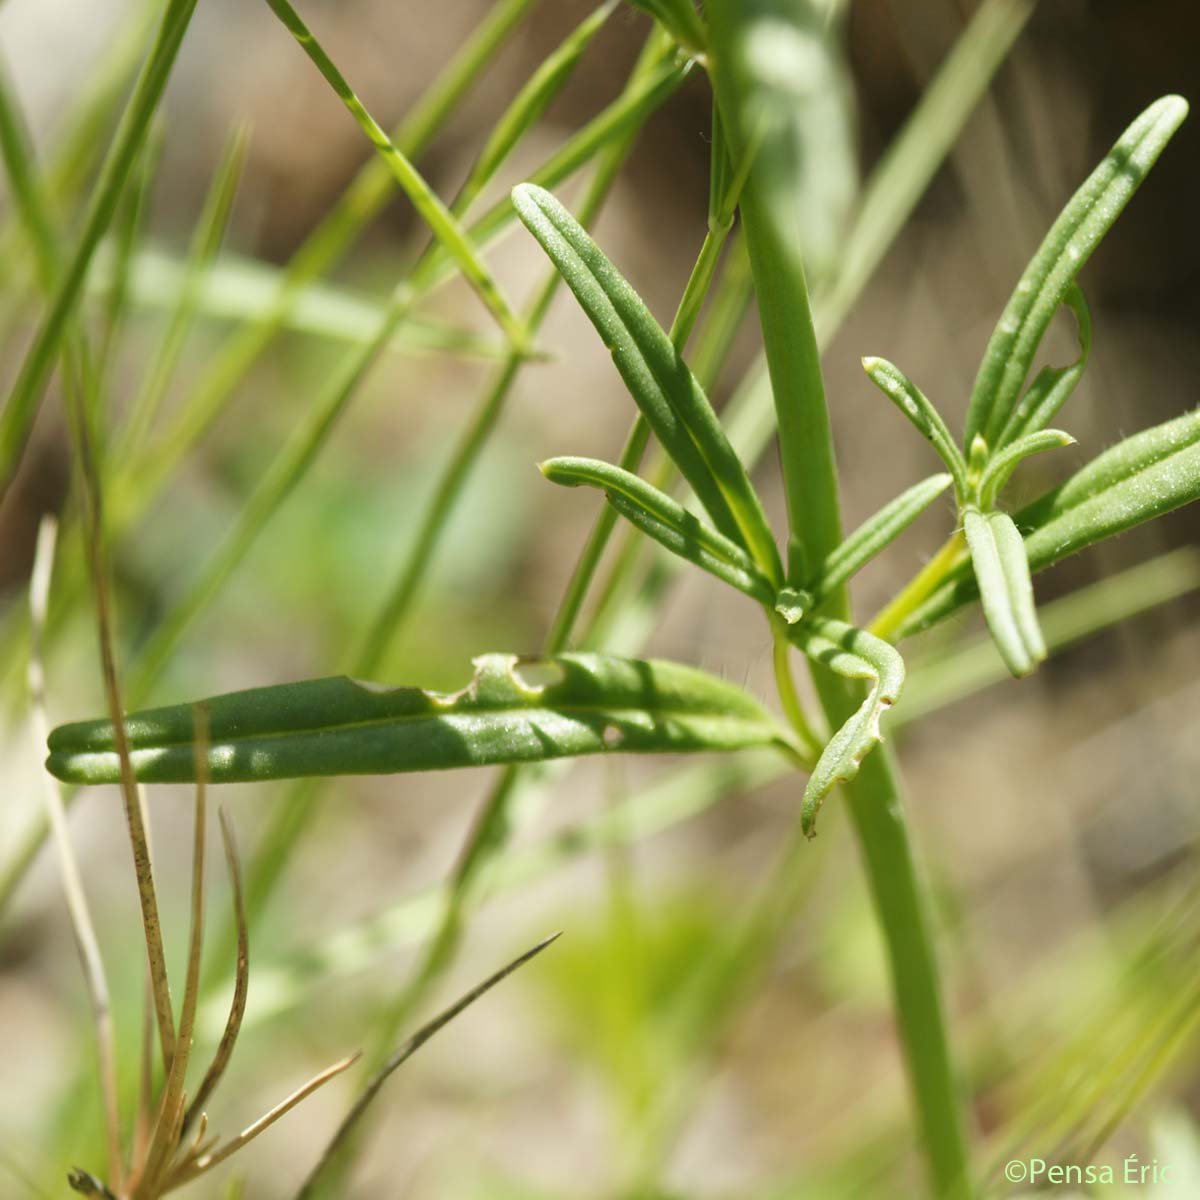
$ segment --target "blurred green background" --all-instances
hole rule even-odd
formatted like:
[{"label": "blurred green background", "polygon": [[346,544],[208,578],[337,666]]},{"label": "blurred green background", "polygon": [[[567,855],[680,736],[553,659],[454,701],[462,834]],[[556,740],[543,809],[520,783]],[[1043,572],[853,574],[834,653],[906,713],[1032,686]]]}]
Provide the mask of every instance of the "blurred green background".
[{"label": "blurred green background", "polygon": [[[549,931],[566,936],[423,1051],[385,1091],[350,1194],[365,1197],[903,1197],[920,1186],[881,957],[854,851],[834,803],[813,851],[799,921],[702,1045],[689,1036],[689,997],[796,814],[795,782],[740,787],[711,805],[706,770],[654,805],[620,807],[663,778],[670,762],[615,760],[551,772],[522,809],[507,882],[497,878],[438,997],[446,1000]],[[1172,550],[1185,595],[1054,656],[1031,680],[994,685],[899,731],[917,837],[936,885],[952,1022],[988,1155],[1154,1156],[1179,1168],[1169,1196],[1200,1195],[1200,895],[1197,890],[1198,665],[1195,512],[1186,509],[1038,577],[1040,603]],[[944,167],[824,357],[849,526],[931,468],[931,456],[881,405],[857,363],[867,352],[898,360],[953,420],[961,420],[975,363],[1011,286],[1059,207],[1133,114],[1164,91],[1197,96],[1200,7],[1185,1],[1044,0]],[[337,671],[388,587],[429,491],[493,365],[399,343],[385,354],[319,460],[173,658],[152,697],[165,701]],[[428,890],[445,878],[492,778],[485,771],[337,781],[323,792],[279,894],[252,930],[251,1015],[213,1122],[232,1132],[328,1060],[363,1044],[406,980],[430,917]],[[595,495],[550,488],[533,465],[554,452],[615,458],[633,407],[585,317],[563,296],[538,339],[553,358],[526,367],[379,679],[451,689],[466,683],[472,654],[536,651],[597,508]],[[225,253],[282,265],[369,155],[359,130],[262,4],[202,2],[165,103],[160,162],[145,212],[145,249],[181,256],[231,125],[246,120],[252,135]],[[1200,126],[1193,117],[1085,272],[1097,347],[1072,409],[1078,457],[1195,404],[1200,295]],[[52,856],[42,853],[0,926],[0,1196],[60,1195],[67,1166],[96,1156],[100,1119],[86,1006]],[[124,651],[134,652],[217,543],[345,343],[301,330],[285,334],[242,382],[235,402],[144,518],[113,547]],[[710,98],[700,72],[650,121],[597,226],[597,238],[665,324],[683,288],[706,227]],[[863,173],[876,161],[971,14],[973,0],[871,1],[838,6]],[[395,123],[490,6],[326,0],[303,10],[384,125]],[[88,75],[137,6],[112,0],[7,0],[0,8],[0,46],[40,147],[49,147]],[[108,963],[124,1046],[136,1046],[142,970],[131,873],[115,795],[98,788],[75,805],[71,821]],[[691,572],[674,581],[648,637],[651,653],[697,664],[770,696],[770,641],[730,592]],[[439,193],[452,195],[500,108],[589,8],[576,0],[542,0],[421,160]],[[72,468],[58,403],[50,403],[0,515],[0,610],[18,619],[39,516],[64,505]],[[503,174],[508,187],[618,92],[650,24],[624,6],[605,26],[567,89]],[[243,1158],[250,1196],[286,1196],[304,1174],[356,1087],[344,1077],[284,1121]],[[22,649],[6,664],[0,760],[0,848],[15,848],[39,810],[38,766],[21,688]],[[341,302],[380,300],[424,238],[410,207],[397,198],[333,276]],[[168,942],[182,971],[190,811],[187,789],[155,788],[150,798]],[[78,609],[47,663],[52,719],[89,717],[103,709],[90,617]],[[857,582],[856,607],[875,611],[939,543],[948,513],[937,507]],[[115,401],[135,392],[166,321],[150,281],[141,280],[115,358]],[[1,375],[7,387],[31,328],[25,266],[0,263]],[[285,789],[255,785],[221,793],[249,857]],[[521,230],[488,256],[512,295],[529,294],[546,264]],[[493,331],[459,282],[437,294],[430,313],[489,340]],[[210,318],[189,339],[179,377],[199,372],[230,323]],[[723,402],[758,350],[753,319],[741,331],[713,399]],[[911,649],[914,664],[979,631],[975,616]],[[1065,471],[1071,449],[1022,474],[1030,495]],[[755,476],[775,516],[784,508],[773,462]],[[213,872],[213,929],[229,909],[224,881]],[[208,1036],[224,1021],[219,987],[205,1009]],[[598,827],[617,845],[580,845]]]}]

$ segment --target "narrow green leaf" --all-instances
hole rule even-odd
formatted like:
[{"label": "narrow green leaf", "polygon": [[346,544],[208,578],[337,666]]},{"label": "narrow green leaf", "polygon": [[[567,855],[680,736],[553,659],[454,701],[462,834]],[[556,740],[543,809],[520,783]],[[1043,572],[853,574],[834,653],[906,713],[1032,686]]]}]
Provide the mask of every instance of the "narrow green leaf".
[{"label": "narrow green leaf", "polygon": [[629,0],[630,4],[654,17],[683,48],[693,55],[704,54],[707,37],[705,28],[692,0]]},{"label": "narrow green leaf", "polygon": [[558,457],[539,464],[543,475],[553,482],[567,486],[586,485],[602,489],[615,509],[638,528],[680,557],[698,566],[769,607],[774,603],[774,589],[741,546],[709,527],[672,498],[631,472],[605,462],[588,458]]},{"label": "narrow green leaf", "polygon": [[896,702],[903,686],[905,672],[902,658],[890,644],[840,620],[813,618],[791,629],[788,635],[809,659],[848,679],[868,681],[869,693],[858,709],[832,737],[822,752],[806,786],[801,813],[802,831],[810,838],[815,835],[815,822],[826,796],[838,785],[854,779],[863,760],[882,739],[880,724],[883,712]]},{"label": "narrow green leaf", "polygon": [[826,559],[814,574],[810,589],[815,601],[839,588],[894,540],[939,496],[954,482],[951,474],[939,474],[922,481],[895,498],[851,533]]},{"label": "narrow green leaf", "polygon": [[673,343],[636,293],[577,222],[550,193],[526,183],[513,190],[513,201],[521,218],[554,263],[612,353],[614,361],[637,405],[721,532],[745,547],[765,574],[776,584],[782,582],[782,566],[765,514],[744,467],[729,442],[705,394]]},{"label": "narrow green leaf", "polygon": [[[300,334],[360,345],[371,341],[389,306],[388,299],[335,283],[310,283],[293,289],[287,312],[279,318],[271,317],[287,269],[227,251],[221,254],[190,283],[193,265],[162,249],[147,245],[133,256],[129,283],[131,303],[141,308],[177,313],[182,301],[182,289],[194,287],[194,315],[213,321],[254,324],[276,319],[281,327]],[[507,340],[410,312],[390,343],[388,348],[408,354],[446,353],[489,360],[506,359],[512,354]],[[103,295],[111,284],[111,256],[102,248],[89,281],[89,289]],[[527,357],[538,358],[536,350]]]},{"label": "narrow green leaf", "polygon": [[1062,211],[1020,280],[987,346],[971,395],[966,425],[966,445],[981,433],[992,447],[998,445],[1048,325],[1083,265],[1139,186],[1188,112],[1188,103],[1179,96],[1165,96],[1150,106],[1132,123]]},{"label": "narrow green leaf", "polygon": [[515,348],[526,346],[527,333],[467,233],[408,158],[396,145],[368,111],[343,75],[287,0],[267,0],[268,5],[315,65],[371,142],[410,201],[492,314]]},{"label": "narrow green leaf", "polygon": [[966,462],[943,420],[932,403],[908,378],[901,370],[886,360],[875,357],[864,357],[861,362],[867,375],[932,445],[951,474],[960,497],[965,497],[968,491]]},{"label": "narrow green leaf", "polygon": [[1012,674],[1017,677],[1027,676],[1046,655],[1046,647],[1037,620],[1029,565],[1021,536],[1011,517],[999,511],[985,513],[970,505],[963,512],[964,530],[987,623],[998,650]]},{"label": "narrow green leaf", "polygon": [[[1024,541],[1031,570],[1037,572],[1095,543],[1200,499],[1200,408],[1124,440],[1103,453],[1061,485],[1015,514],[1017,527],[1028,531]],[[896,640],[922,632],[975,600],[979,594],[974,580],[965,570],[957,573],[939,588],[896,629]]]},{"label": "narrow green leaf", "polygon": [[[138,448],[153,425],[201,305],[202,292],[223,241],[232,211],[240,180],[249,138],[248,127],[239,125],[231,135],[210,183],[201,213],[192,236],[186,262],[180,266],[177,285],[170,293],[170,319],[141,387],[130,409],[123,437],[123,453],[127,454]],[[140,256],[135,251],[128,265],[126,289],[129,300],[136,303],[139,299],[136,281]]]},{"label": "narrow green leaf", "polygon": [[66,330],[75,311],[93,255],[110,224],[169,77],[197,0],[169,0],[152,48],[142,68],[101,171],[74,251],[64,270],[50,306],[25,357],[0,420],[0,496],[5,490],[22,452]]},{"label": "narrow green leaf", "polygon": [[606,0],[577,26],[560,45],[543,60],[496,123],[455,203],[455,211],[464,212],[495,174],[518,143],[540,118],[554,99],[568,83],[592,41],[616,8],[618,0]]},{"label": "narrow green leaf", "polygon": [[[546,760],[575,755],[616,752],[686,752],[788,744],[787,736],[752,697],[738,687],[696,669],[662,661],[570,653],[546,660],[523,660],[514,655],[494,654],[475,659],[476,673],[466,688],[452,694],[358,682],[343,676],[231,693],[205,701],[210,720],[207,768],[212,784],[342,774],[379,774]],[[185,704],[130,714],[126,723],[135,772],[144,782],[182,782],[194,779],[192,706]],[[113,783],[119,772],[111,722],[95,721],[59,727],[50,735],[48,769],[60,779],[78,783]]]},{"label": "narrow green leaf", "polygon": [[981,473],[977,487],[980,509],[990,512],[996,499],[1021,461],[1032,455],[1075,444],[1076,439],[1062,430],[1044,429],[1039,431],[1027,434],[1012,442],[992,457]]},{"label": "narrow green leaf", "polygon": [[1090,313],[1084,296],[1077,284],[1071,284],[1064,298],[1064,304],[1074,313],[1080,350],[1079,357],[1066,367],[1044,367],[1013,410],[1000,436],[998,446],[1002,448],[1028,433],[1045,428],[1056,415],[1081,379],[1090,355],[1092,340],[1092,326]]}]

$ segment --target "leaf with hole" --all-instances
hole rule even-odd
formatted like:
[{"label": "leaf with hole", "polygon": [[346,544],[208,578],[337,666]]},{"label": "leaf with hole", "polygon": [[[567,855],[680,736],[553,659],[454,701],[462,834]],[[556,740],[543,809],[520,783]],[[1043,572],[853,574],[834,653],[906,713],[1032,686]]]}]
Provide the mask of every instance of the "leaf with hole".
[{"label": "leaf with hole", "polygon": [[[544,660],[524,660],[515,655],[491,654],[475,659],[475,675],[463,690],[449,694],[356,681],[342,676],[253,689],[208,699],[210,745],[206,754],[210,782],[224,783],[349,774],[381,774],[535,761],[606,752],[688,752],[790,744],[780,726],[744,690],[697,669],[659,660],[636,660],[589,654],[567,654]],[[143,782],[181,782],[194,779],[192,705],[184,704],[130,714],[126,724],[135,774]],[[110,721],[94,721],[58,727],[50,736],[48,768],[57,778],[76,783],[110,783],[120,777]]]},{"label": "leaf with hole", "polygon": [[998,445],[1001,449],[1028,434],[1045,428],[1061,409],[1082,377],[1090,356],[1092,341],[1092,328],[1090,311],[1079,285],[1073,284],[1068,289],[1063,302],[1074,314],[1079,346],[1079,358],[1065,367],[1044,367],[1012,412],[1000,436]]},{"label": "leaf with hole", "polygon": [[825,798],[837,785],[850,782],[858,773],[862,760],[883,740],[880,724],[883,713],[896,702],[903,686],[905,672],[902,658],[891,645],[867,632],[841,621],[817,617],[792,627],[788,636],[809,659],[848,679],[868,681],[871,689],[859,708],[833,736],[823,750],[811,774],[803,797],[801,815],[802,831],[810,838],[815,836],[815,822]]}]

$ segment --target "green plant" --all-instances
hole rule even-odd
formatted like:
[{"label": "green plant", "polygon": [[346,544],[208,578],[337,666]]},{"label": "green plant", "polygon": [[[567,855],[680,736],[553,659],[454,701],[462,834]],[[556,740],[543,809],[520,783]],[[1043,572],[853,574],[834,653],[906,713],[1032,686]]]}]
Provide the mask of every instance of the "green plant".
[{"label": "green plant", "polygon": [[[134,781],[221,783],[505,765],[437,908],[413,982],[381,1021],[379,1059],[453,956],[478,881],[500,863],[518,792],[538,777],[518,766],[587,754],[768,750],[807,777],[792,838],[755,902],[691,994],[680,1044],[700,1043],[793,915],[799,879],[822,805],[843,788],[891,966],[896,1013],[935,1196],[966,1196],[976,1187],[957,1073],[952,1063],[924,884],[907,831],[896,764],[881,744],[886,715],[901,699],[907,669],[895,644],[979,600],[995,647],[1012,675],[1027,675],[1048,652],[1030,576],[1072,553],[1200,497],[1200,411],[1124,440],[1014,515],[1000,506],[1006,485],[1025,456],[1073,443],[1050,425],[1082,376],[1092,347],[1091,317],[1075,278],[1187,113],[1184,100],[1168,96],[1142,113],[1065,208],[1022,278],[987,347],[971,397],[961,446],[931,401],[894,365],[864,358],[865,372],[938,452],[946,471],[916,483],[845,537],[819,352],[821,297],[836,323],[950,142],[929,133],[923,153],[887,160],[845,254],[809,293],[804,215],[817,120],[794,83],[810,68],[823,72],[822,104],[841,84],[819,7],[768,0],[711,0],[703,19],[690,3],[641,4],[660,22],[621,99],[480,220],[464,219],[486,184],[561,88],[613,5],[590,15],[502,116],[457,201],[443,205],[411,161],[423,138],[385,134],[290,3],[268,2],[346,106],[434,235],[249,500],[234,531],[155,635],[135,675],[134,694],[147,695],[173,650],[307,470],[376,357],[414,317],[415,304],[458,267],[503,331],[502,365],[432,498],[415,547],[351,663],[354,675],[375,673],[408,610],[466,476],[487,439],[561,278],[606,344],[638,411],[619,462],[560,456],[540,464],[549,482],[603,491],[608,507],[595,525],[540,656],[486,655],[463,690],[450,694],[334,678],[261,688],[124,715],[107,604],[103,478],[85,399],[97,389],[82,378],[72,401],[90,565],[110,707],[109,719],[62,726],[49,734],[49,771],[68,784],[122,783],[138,869],[166,1080],[164,1113],[181,1107],[182,1074],[200,992],[198,941],[194,938],[181,1028],[174,1026]],[[664,329],[586,230],[643,119],[698,63],[710,73],[716,97],[708,233],[670,329]],[[591,650],[608,613],[621,613],[639,542],[629,540],[604,583],[590,629],[581,617],[619,518],[680,560],[696,566],[758,603],[772,644],[781,722],[743,689],[690,666]],[[162,393],[219,242],[241,153],[239,139],[217,174],[172,325],[125,436],[147,467],[113,479],[115,526],[129,523],[212,419],[252,359],[293,314],[303,289],[332,258],[357,216],[335,217],[278,281],[277,291],[166,433],[146,443]],[[90,260],[116,206],[105,176],[64,282],[52,288],[54,255],[31,184],[22,192],[52,309],[5,411],[6,472],[11,469],[54,356],[88,363],[71,323]],[[854,623],[846,585],[949,490],[957,520],[943,551],[869,624]],[[519,218],[556,271],[525,315],[517,316],[480,255],[486,238]],[[767,363],[745,407],[716,415],[705,386],[754,290]],[[313,785],[301,784],[267,845],[270,854],[251,884],[249,911],[264,903],[309,811]],[[772,428],[777,431],[788,526],[773,531],[751,477],[752,462]],[[1075,315],[1078,359],[1028,378],[1051,320],[1062,306]],[[156,95],[143,83],[110,169],[128,175]],[[599,163],[577,218],[546,189],[593,158]],[[186,1179],[187,1167],[154,1142],[148,1196]],[[794,677],[794,652],[809,664],[821,712],[812,711]],[[774,410],[747,439],[737,417],[766,395]],[[116,264],[107,292],[120,309],[129,275]],[[169,17],[152,64],[178,49]],[[833,187],[821,218],[837,225],[844,198]],[[928,133],[946,122],[940,106],[914,117]],[[723,274],[717,271],[738,211],[742,221]],[[31,178],[13,137],[12,177]],[[663,457],[638,473],[651,437]],[[684,356],[710,292],[709,318]],[[992,23],[1007,5],[991,4],[979,18]],[[655,1145],[639,1169],[653,1178]]]}]

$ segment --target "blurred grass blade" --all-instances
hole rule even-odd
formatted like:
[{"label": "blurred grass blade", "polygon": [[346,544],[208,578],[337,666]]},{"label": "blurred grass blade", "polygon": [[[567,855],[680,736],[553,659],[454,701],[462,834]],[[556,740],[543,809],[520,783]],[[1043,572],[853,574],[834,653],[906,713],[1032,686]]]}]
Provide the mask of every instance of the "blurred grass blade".
[{"label": "blurred grass blade", "polygon": [[985,513],[970,505],[963,512],[963,525],[986,620],[997,647],[1013,675],[1019,677],[1029,674],[1047,654],[1037,619],[1029,565],[1021,536],[1011,517],[999,511]]},{"label": "blurred grass blade", "polygon": [[862,365],[869,378],[909,420],[933,447],[951,474],[960,498],[968,494],[966,463],[956,443],[936,408],[901,370],[886,360],[876,357],[863,357]]},{"label": "blurred grass blade", "polygon": [[[1131,437],[1104,452],[1060,486],[1015,514],[1017,526],[1026,530],[1025,550],[1032,571],[1039,571],[1095,543],[1200,499],[1200,408]],[[966,571],[960,570],[901,622],[894,631],[896,640],[922,632],[977,599],[978,589]]]},{"label": "blurred grass blade", "polygon": [[556,933],[535,945],[468,992],[422,1027],[397,1049],[371,1078],[334,1135],[321,1157],[297,1193],[296,1200],[311,1200],[315,1197],[323,1175],[350,1139],[352,1133],[365,1112],[392,1074],[428,1041],[496,985],[537,956],[561,935]]},{"label": "blurred grass blade", "polygon": [[287,0],[266,0],[270,7],[315,65],[370,140],[417,211],[455,262],[516,349],[525,348],[527,332],[459,222],[433,191],[411,162],[370,114],[339,70]]},{"label": "blurred grass blade", "polygon": [[102,333],[97,339],[95,371],[98,380],[96,402],[100,402],[102,385],[128,311],[129,279],[132,259],[144,237],[154,187],[165,143],[163,123],[156,117],[132,170],[130,180],[114,219],[110,243],[112,250],[111,284],[104,299]]},{"label": "blurred grass blade", "polygon": [[838,785],[855,779],[863,759],[883,740],[880,725],[883,712],[895,703],[904,684],[904,662],[893,647],[865,631],[838,620],[815,617],[789,629],[789,637],[810,660],[847,679],[867,681],[870,691],[857,710],[833,736],[823,750],[810,776],[802,801],[801,828],[806,837],[815,837],[815,822],[825,798]]},{"label": "blurred grass blade", "polygon": [[[60,788],[44,772],[40,776],[48,821],[53,832],[63,892],[91,1006],[96,1035],[100,1088],[103,1100],[109,1177],[116,1188],[122,1186],[122,1153],[114,1023],[106,972],[79,864],[73,848]],[[39,525],[29,596],[31,623],[30,648],[27,676],[30,699],[30,722],[36,742],[43,743],[49,732],[42,646],[57,535],[57,521],[47,514]]]},{"label": "blurred grass blade", "polygon": [[[631,660],[599,655],[567,655],[531,661],[494,653],[475,659],[476,674],[464,690],[450,694],[356,682],[344,676],[249,690],[207,700],[212,742],[206,757],[212,783],[223,783],[321,775],[386,773],[534,761],[591,753],[726,750],[758,745],[786,745],[786,736],[753,698],[739,688],[696,669],[658,660]],[[145,782],[183,782],[194,778],[190,704],[132,713],[125,722],[136,775]],[[49,768],[58,778],[81,783],[114,782],[120,774],[110,721],[98,721],[60,727],[51,734]]]},{"label": "blurred grass blade", "polygon": [[[195,316],[213,321],[254,324],[269,318],[287,269],[227,251],[196,273],[194,296],[190,300]],[[335,283],[319,282],[297,287],[286,315],[280,319],[280,328],[308,336],[355,344],[367,343],[388,309],[389,299]],[[389,344],[397,350],[415,354],[445,353],[489,360],[504,358],[510,354],[509,343],[493,335],[486,336],[431,316],[410,313]],[[131,264],[130,299],[135,306],[151,310],[167,310],[174,321],[194,267],[191,255],[186,262],[167,250],[148,245],[136,253]],[[111,257],[102,246],[88,288],[103,294],[111,287]]]},{"label": "blurred grass blade", "polygon": [[891,543],[936,499],[954,482],[950,474],[938,474],[918,483],[890,502],[851,533],[819,567],[808,589],[815,602],[839,588]]},{"label": "blurred grass blade", "polygon": [[744,546],[772,582],[781,583],[782,570],[777,549],[758,496],[700,386],[672,342],[630,286],[566,209],[545,190],[526,184],[514,189],[513,199],[520,216],[564,278],[613,355],[614,361],[641,411],[723,534]]},{"label": "blurred grass blade", "polygon": [[191,1099],[181,1127],[185,1133],[203,1111],[208,1100],[220,1082],[230,1059],[244,1020],[248,995],[249,973],[249,949],[245,902],[239,857],[231,825],[222,808],[218,813],[228,871],[233,894],[234,915],[237,928],[237,942],[234,989],[227,1020],[211,1064]]},{"label": "blurred grass blade", "polygon": [[52,294],[59,267],[58,239],[52,224],[49,205],[36,170],[31,140],[7,66],[0,57],[0,155],[3,159],[13,206],[25,239],[33,249],[38,283],[45,295]]},{"label": "blurred grass blade", "polygon": [[543,59],[498,121],[490,134],[453,206],[455,212],[464,212],[494,176],[517,144],[538,121],[570,80],[595,36],[603,27],[617,6],[618,0],[606,0],[580,23],[556,49]]},{"label": "blurred grass blade", "polygon": [[1043,429],[1050,423],[1074,390],[1083,374],[1090,356],[1092,341],[1092,326],[1090,312],[1083,294],[1077,284],[1071,284],[1064,298],[1064,303],[1072,312],[1076,322],[1080,353],[1078,358],[1066,367],[1046,367],[1041,370],[1033,383],[1015,407],[1000,436],[998,447],[1002,448],[1028,433]]},{"label": "blurred grass blade", "polygon": [[49,310],[41,322],[0,417],[0,497],[4,494],[24,447],[70,318],[74,314],[95,249],[109,226],[144,141],[196,5],[196,0],[168,0],[156,39],[135,86],[96,185],[75,250],[61,278]]},{"label": "blurred grass blade", "polygon": [[341,1060],[320,1072],[231,1140],[197,1158],[188,1158],[176,1165],[164,1181],[162,1189],[164,1193],[180,1187],[215,1167],[237,1153],[304,1100],[331,1080],[353,1066],[360,1058],[357,1054]]},{"label": "blurred grass blade", "polygon": [[185,987],[178,1028],[175,1053],[167,1067],[167,1075],[158,1104],[158,1114],[138,1187],[139,1195],[156,1196],[163,1194],[162,1183],[181,1138],[187,1105],[184,1088],[193,1045],[195,1021],[199,995],[204,923],[205,854],[207,838],[206,761],[209,742],[207,712],[202,704],[192,709],[192,751],[194,758],[195,788],[190,923]]},{"label": "blurred grass blade", "polygon": [[200,616],[220,591],[274,515],[303,480],[379,354],[408,312],[407,294],[402,288],[366,345],[350,354],[340,370],[318,391],[314,403],[265,470],[239,512],[232,528],[165,616],[141,651],[131,690],[135,704],[147,694],[193,621]]},{"label": "blurred grass blade", "polygon": [[640,9],[654,17],[687,52],[696,56],[705,53],[707,37],[705,28],[692,0],[628,0],[632,6]]},{"label": "blurred grass blade", "polygon": [[559,457],[540,464],[541,473],[550,481],[567,486],[586,485],[602,489],[614,508],[644,532],[671,551],[769,607],[774,603],[774,590],[746,552],[737,544],[705,524],[670,497],[631,472],[602,461],[587,458]]},{"label": "blurred grass blade", "polygon": [[996,449],[1049,323],[1081,268],[1131,198],[1186,115],[1188,103],[1179,96],[1165,96],[1150,106],[1128,127],[1104,159],[1066,205],[1021,278],[990,339],[971,394],[966,425],[965,444],[970,445],[978,433]]},{"label": "blurred grass blade", "polygon": [[[219,252],[229,222],[243,167],[249,138],[248,127],[241,125],[232,133],[211,181],[201,214],[194,231],[187,258],[172,294],[172,310],[168,325],[127,416],[123,439],[125,454],[137,450],[152,427],[167,392],[193,323],[200,310],[203,287]],[[136,281],[139,255],[135,254],[129,265],[127,290],[132,301],[139,299]]]},{"label": "blurred grass blade", "polygon": [[1032,455],[1076,444],[1076,440],[1064,431],[1051,429],[1043,429],[1036,432],[1028,433],[1009,443],[989,460],[979,479],[977,490],[980,508],[985,511],[992,509],[996,498],[1006,485],[1013,472],[1022,460]]}]

